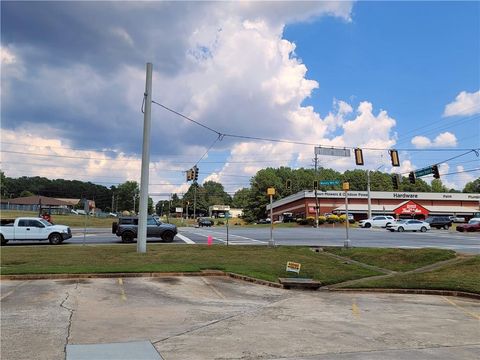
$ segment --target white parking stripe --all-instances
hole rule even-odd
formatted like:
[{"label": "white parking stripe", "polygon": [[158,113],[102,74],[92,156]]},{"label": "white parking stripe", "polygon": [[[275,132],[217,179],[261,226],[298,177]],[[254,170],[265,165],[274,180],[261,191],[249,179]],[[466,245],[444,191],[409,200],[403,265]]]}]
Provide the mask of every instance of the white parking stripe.
[{"label": "white parking stripe", "polygon": [[[238,235],[230,234],[229,233],[229,238],[232,237],[236,237],[247,240],[255,242],[263,243],[267,243],[269,242],[263,241],[262,241],[246,237]],[[217,232],[213,231],[210,233],[217,234],[221,235],[225,237],[226,235],[225,233]],[[231,240],[232,239],[229,239],[229,243]]]},{"label": "white parking stripe", "polygon": [[178,233],[177,234],[176,236],[186,243],[189,244],[194,244],[196,243],[187,237]]}]

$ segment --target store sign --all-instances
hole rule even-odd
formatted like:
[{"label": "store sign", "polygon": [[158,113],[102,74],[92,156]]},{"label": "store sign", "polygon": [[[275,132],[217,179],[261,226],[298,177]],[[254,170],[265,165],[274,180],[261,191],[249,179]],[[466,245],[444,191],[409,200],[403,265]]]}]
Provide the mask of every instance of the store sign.
[{"label": "store sign", "polygon": [[428,215],[429,211],[420,205],[412,201],[409,201],[409,202],[396,209],[394,209],[394,213],[400,215]]}]

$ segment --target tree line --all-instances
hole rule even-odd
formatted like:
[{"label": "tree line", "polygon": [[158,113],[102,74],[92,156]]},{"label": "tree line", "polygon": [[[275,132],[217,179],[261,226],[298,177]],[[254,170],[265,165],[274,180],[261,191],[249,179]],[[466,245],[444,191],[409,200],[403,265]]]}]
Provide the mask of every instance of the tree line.
[{"label": "tree line", "polygon": [[[350,182],[350,191],[365,191],[367,187],[367,172],[363,170],[348,170],[342,173],[331,169],[322,168],[316,173],[313,169],[281,167],[261,169],[250,179],[250,187],[237,190],[233,197],[228,194],[221,183],[211,181],[207,181],[202,184],[193,183],[182,197],[173,193],[169,200],[158,201],[153,207],[153,200],[149,198],[149,213],[165,214],[175,212],[175,208],[180,207],[192,215],[195,197],[196,215],[207,215],[209,206],[216,205],[228,205],[234,208],[240,208],[244,210],[244,216],[247,221],[253,221],[260,218],[265,217],[265,206],[270,202],[265,189],[273,186],[276,190],[274,201],[301,191],[313,190],[314,180],[339,180],[341,185],[327,186],[319,186],[320,191],[335,190],[340,191],[342,187],[341,182],[346,181]],[[96,206],[104,211],[138,211],[139,195],[139,184],[134,181],[127,181],[117,186],[108,187],[90,182],[84,182],[76,180],[55,179],[51,180],[44,177],[27,177],[11,178],[6,176],[0,170],[0,191],[2,199],[34,195],[62,198],[87,198],[96,202]],[[410,183],[408,177],[402,177],[397,191],[408,192],[460,192],[445,187],[440,179],[435,179],[429,184],[419,178],[414,185]],[[384,173],[379,171],[372,171],[370,175],[371,191],[394,191],[391,174]],[[480,177],[466,185],[462,191],[468,193],[480,193]],[[287,189],[287,180],[291,187]]]}]

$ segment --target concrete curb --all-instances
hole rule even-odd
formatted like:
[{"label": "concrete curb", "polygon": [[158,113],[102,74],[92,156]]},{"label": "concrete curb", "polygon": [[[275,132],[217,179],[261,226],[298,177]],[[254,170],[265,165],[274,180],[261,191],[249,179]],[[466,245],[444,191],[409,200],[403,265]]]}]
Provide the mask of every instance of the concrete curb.
[{"label": "concrete curb", "polygon": [[327,289],[323,289],[333,292],[358,292],[381,293],[408,294],[431,295],[462,297],[480,300],[480,294],[478,294],[460,291],[444,290],[422,289],[399,289],[377,288],[331,288]]},{"label": "concrete curb", "polygon": [[[0,280],[44,280],[48,279],[52,280],[65,279],[84,279],[107,278],[152,277],[192,276],[219,276],[228,277],[265,286],[277,288],[283,288],[282,284],[254,278],[243,275],[217,270],[206,270],[199,272],[158,272],[136,273],[114,273],[92,274],[37,274],[15,275],[0,275]],[[480,300],[480,294],[471,293],[462,291],[442,290],[418,289],[399,289],[377,288],[329,288],[326,286],[316,291],[343,292],[358,292],[381,293],[408,294],[433,295],[462,297]]]}]

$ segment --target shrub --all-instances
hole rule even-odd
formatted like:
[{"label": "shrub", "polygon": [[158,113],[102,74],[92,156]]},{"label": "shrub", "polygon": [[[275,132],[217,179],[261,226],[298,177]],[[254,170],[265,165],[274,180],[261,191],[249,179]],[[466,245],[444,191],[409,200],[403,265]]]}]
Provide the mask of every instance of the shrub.
[{"label": "shrub", "polygon": [[217,225],[224,225],[224,222],[222,220],[218,220],[220,221],[217,221]]},{"label": "shrub", "polygon": [[335,223],[339,222],[339,217],[336,215],[332,214],[327,217],[327,222],[330,223]]},{"label": "shrub", "polygon": [[325,223],[326,221],[326,217],[324,216],[319,216],[319,224],[321,225]]}]

